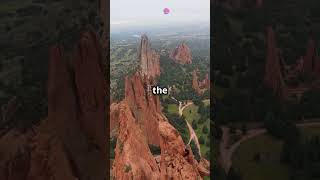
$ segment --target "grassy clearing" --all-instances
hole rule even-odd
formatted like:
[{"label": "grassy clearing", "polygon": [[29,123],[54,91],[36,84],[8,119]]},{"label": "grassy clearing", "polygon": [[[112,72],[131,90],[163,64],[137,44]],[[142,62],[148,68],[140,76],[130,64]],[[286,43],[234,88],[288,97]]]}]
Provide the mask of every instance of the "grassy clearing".
[{"label": "grassy clearing", "polygon": [[[254,138],[250,140],[245,142],[238,148],[233,156],[233,165],[241,174],[245,180],[289,180],[289,169],[284,165],[280,164],[280,156],[281,148],[283,143],[279,140],[273,138],[265,134],[266,135],[261,135]],[[253,159],[256,154],[260,154],[261,159],[258,163]]]},{"label": "grassy clearing", "polygon": [[174,104],[168,104],[168,112],[171,114],[179,114],[178,107],[178,105]]},{"label": "grassy clearing", "polygon": [[[244,180],[289,180],[289,168],[285,165],[280,163],[280,156],[283,143],[282,141],[274,138],[266,134],[256,137],[241,144],[241,145],[236,151],[233,156],[233,165],[242,175]],[[306,127],[300,129],[302,134],[304,138],[308,138],[314,136],[320,136],[319,127]],[[256,154],[260,154],[261,160],[258,162],[253,159]]]},{"label": "grassy clearing", "polygon": [[190,105],[184,109],[183,114],[186,119],[189,123],[192,123],[192,121],[197,120],[199,120],[201,116],[200,115],[198,112],[198,106],[197,106],[193,104],[191,105]]}]

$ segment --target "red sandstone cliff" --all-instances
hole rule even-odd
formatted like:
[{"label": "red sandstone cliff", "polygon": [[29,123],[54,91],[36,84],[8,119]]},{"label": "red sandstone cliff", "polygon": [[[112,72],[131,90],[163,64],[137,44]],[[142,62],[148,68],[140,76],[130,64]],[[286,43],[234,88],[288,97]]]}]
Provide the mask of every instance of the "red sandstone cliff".
[{"label": "red sandstone cliff", "polygon": [[190,48],[184,43],[179,44],[171,53],[170,56],[171,60],[172,59],[176,62],[180,64],[191,64],[192,62],[192,57]]},{"label": "red sandstone cliff", "polygon": [[[160,102],[159,97],[151,94],[151,92],[148,92],[147,87],[154,83],[152,81],[138,72],[131,77],[126,77],[125,82],[125,100],[133,114],[141,129],[143,134],[147,139],[148,144],[159,145],[160,139],[159,141],[159,136],[158,123],[162,117]],[[110,110],[111,108],[110,117],[110,121],[112,134],[117,134],[117,129],[119,121],[119,104],[112,104]]]},{"label": "red sandstone cliff", "polygon": [[201,179],[205,176],[209,176],[209,162],[203,159],[199,162],[196,161],[189,146],[186,146],[178,132],[167,120],[163,115],[159,120],[158,125],[160,136],[160,142],[161,154],[159,163],[156,162],[157,157],[153,157],[148,146],[146,137],[140,127],[131,109],[128,104],[127,99],[119,103],[119,132],[118,139],[115,151],[115,159],[113,163],[112,174],[113,178],[118,180],[135,179],[133,180],[148,179],[162,180],[173,179]]},{"label": "red sandstone cliff", "polygon": [[190,147],[186,147],[181,137],[176,129],[166,121],[161,121],[159,125],[161,140],[160,146],[161,148],[161,160],[160,164],[161,174],[161,179],[165,180],[168,179],[202,179],[202,178],[198,169],[199,164],[194,158]]},{"label": "red sandstone cliff", "polygon": [[149,149],[147,142],[146,137],[141,129],[132,112],[126,101],[124,101],[119,104],[119,134],[115,151],[115,159],[113,165],[112,171],[112,175],[114,179],[121,180],[134,179],[132,180],[152,179],[154,180],[159,179],[160,173],[159,168]]},{"label": "red sandstone cliff", "polygon": [[151,45],[146,35],[143,35],[141,38],[140,51],[140,63],[141,73],[147,77],[150,78],[154,78],[160,75],[160,57],[155,51],[151,49]]}]

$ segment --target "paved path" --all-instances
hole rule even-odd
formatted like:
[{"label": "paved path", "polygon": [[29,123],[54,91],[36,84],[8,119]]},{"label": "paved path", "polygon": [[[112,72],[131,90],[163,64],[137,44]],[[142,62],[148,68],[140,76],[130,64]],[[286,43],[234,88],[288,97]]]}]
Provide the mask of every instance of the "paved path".
[{"label": "paved path", "polygon": [[[232,165],[232,157],[234,153],[241,144],[241,143],[259,135],[266,133],[268,131],[264,128],[260,128],[249,130],[245,136],[242,136],[242,138],[233,144],[229,147],[228,146],[229,139],[230,137],[229,128],[223,126],[222,128],[223,134],[222,139],[219,146],[220,151],[220,155],[222,163],[223,168],[227,173]],[[299,123],[295,125],[300,128],[305,127],[320,127],[320,122],[312,122],[308,123]]]}]

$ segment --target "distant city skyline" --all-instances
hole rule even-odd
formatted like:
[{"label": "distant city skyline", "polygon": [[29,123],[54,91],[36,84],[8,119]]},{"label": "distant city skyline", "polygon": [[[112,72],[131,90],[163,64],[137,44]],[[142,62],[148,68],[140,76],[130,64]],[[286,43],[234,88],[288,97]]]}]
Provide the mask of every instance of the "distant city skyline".
[{"label": "distant city skyline", "polygon": [[[200,22],[205,22],[209,23],[210,19],[210,0],[111,0],[110,4],[111,8],[110,15],[111,29],[121,28],[125,28],[135,26],[148,26],[161,25],[184,24],[188,24]],[[164,8],[169,8],[171,13],[167,14],[163,13]]]}]

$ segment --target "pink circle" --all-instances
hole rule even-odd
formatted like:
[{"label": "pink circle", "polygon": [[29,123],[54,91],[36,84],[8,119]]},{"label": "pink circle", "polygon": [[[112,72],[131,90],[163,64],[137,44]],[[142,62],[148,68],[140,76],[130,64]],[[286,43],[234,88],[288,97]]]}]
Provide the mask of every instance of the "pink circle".
[{"label": "pink circle", "polygon": [[165,13],[163,14],[169,14],[170,13],[170,9],[168,8],[164,8],[163,12]]}]

